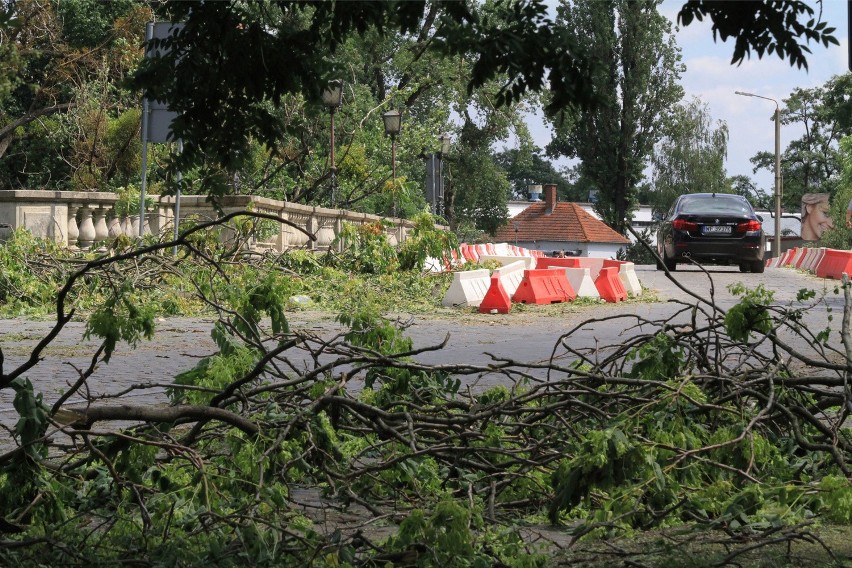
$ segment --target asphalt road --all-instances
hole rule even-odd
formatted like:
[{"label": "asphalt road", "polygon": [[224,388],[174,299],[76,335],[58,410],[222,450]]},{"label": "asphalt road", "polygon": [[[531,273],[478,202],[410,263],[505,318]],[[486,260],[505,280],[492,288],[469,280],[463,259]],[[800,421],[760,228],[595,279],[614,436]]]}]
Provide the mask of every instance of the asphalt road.
[{"label": "asphalt road", "polygon": [[[650,265],[636,267],[637,276],[645,289],[645,298],[617,304],[570,303],[547,306],[515,306],[509,314],[480,314],[472,310],[447,310],[430,317],[397,315],[410,324],[406,331],[418,348],[439,344],[449,334],[447,346],[442,350],[422,353],[416,360],[430,364],[458,364],[487,365],[496,357],[528,362],[549,360],[560,336],[580,326],[580,332],[572,334],[571,347],[579,349],[616,344],[641,331],[636,318],[606,319],[624,315],[653,320],[667,319],[685,307],[701,301],[681,290],[662,273]],[[154,340],[141,342],[135,350],[121,344],[109,364],[100,366],[88,381],[91,396],[115,393],[139,384],[167,384],[176,374],[193,367],[200,358],[216,351],[210,335],[211,321],[173,317],[159,322]],[[767,268],[764,274],[741,273],[735,268],[712,269],[709,274],[679,265],[675,277],[683,286],[704,300],[713,299],[720,308],[727,309],[737,300],[728,291],[728,285],[741,282],[750,287],[761,285],[774,293],[777,306],[808,307],[805,313],[806,324],[812,329],[832,328],[833,342],[838,343],[844,295],[833,293],[840,283],[785,268]],[[26,375],[49,404],[77,379],[94,351],[95,342],[83,340],[84,324],[75,322],[68,325],[45,353],[45,358]],[[31,348],[48,331],[51,321],[0,320],[0,347],[3,351],[4,372],[8,372],[27,357]],[[293,312],[289,317],[291,326],[326,335],[340,330],[329,316],[307,312]],[[7,389],[0,391],[0,423],[9,425],[14,413],[12,406],[13,393]],[[797,301],[797,295],[801,289],[815,290],[821,297],[825,293],[824,303],[815,306]],[[163,399],[161,386],[146,390],[135,396]]]}]

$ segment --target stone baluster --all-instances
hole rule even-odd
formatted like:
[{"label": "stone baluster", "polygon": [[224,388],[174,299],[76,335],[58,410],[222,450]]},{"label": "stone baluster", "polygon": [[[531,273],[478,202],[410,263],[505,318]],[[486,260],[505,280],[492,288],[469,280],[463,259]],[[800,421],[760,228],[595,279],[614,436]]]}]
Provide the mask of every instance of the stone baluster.
[{"label": "stone baluster", "polygon": [[[278,236],[277,241],[275,244],[275,249],[279,252],[284,252],[290,244],[290,227],[285,223],[278,223]],[[278,212],[278,216],[284,219],[289,219],[289,214],[286,210],[282,209]]]},{"label": "stone baluster", "polygon": [[90,249],[94,242],[96,237],[95,228],[92,217],[92,209],[85,203],[81,208],[81,221],[79,229],[79,240],[78,242],[80,249]]},{"label": "stone baluster", "polygon": [[[316,236],[318,232],[319,228],[319,221],[315,213],[309,216],[307,220],[306,227],[308,231]],[[313,241],[309,240],[308,245],[311,250],[316,250],[318,247],[318,239]]]},{"label": "stone baluster", "polygon": [[71,249],[77,249],[78,247],[79,230],[76,218],[79,206],[70,202],[68,206],[67,246]]},{"label": "stone baluster", "polygon": [[131,231],[130,236],[134,238],[139,237],[139,218],[138,214],[130,216]]},{"label": "stone baluster", "polygon": [[123,234],[121,220],[116,213],[115,207],[113,206],[109,213],[108,230],[108,237],[113,240]]},{"label": "stone baluster", "polygon": [[127,215],[124,215],[121,220],[122,233],[128,237],[132,237],[133,233],[131,217]]},{"label": "stone baluster", "polygon": [[106,221],[107,211],[104,205],[100,205],[94,210],[93,214],[95,235],[95,243],[98,243],[100,247],[105,249],[105,244],[109,237],[109,230]]},{"label": "stone baluster", "polygon": [[[343,247],[344,245],[342,240],[339,240],[343,227],[343,219],[341,214],[334,221],[333,230],[334,228],[334,233],[333,242],[336,242],[336,252],[343,252]],[[343,210],[340,211],[343,213]]]}]

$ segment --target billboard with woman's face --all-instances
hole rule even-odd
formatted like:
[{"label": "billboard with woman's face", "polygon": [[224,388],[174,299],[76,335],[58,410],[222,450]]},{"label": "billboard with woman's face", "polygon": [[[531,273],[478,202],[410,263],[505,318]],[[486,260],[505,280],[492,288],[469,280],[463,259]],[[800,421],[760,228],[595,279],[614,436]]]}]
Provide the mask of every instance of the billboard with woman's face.
[{"label": "billboard with woman's face", "polygon": [[830,216],[830,211],[829,194],[825,193],[810,193],[803,195],[801,202],[801,230],[800,235],[803,240],[808,241],[818,241],[826,229],[833,228],[833,223]]}]

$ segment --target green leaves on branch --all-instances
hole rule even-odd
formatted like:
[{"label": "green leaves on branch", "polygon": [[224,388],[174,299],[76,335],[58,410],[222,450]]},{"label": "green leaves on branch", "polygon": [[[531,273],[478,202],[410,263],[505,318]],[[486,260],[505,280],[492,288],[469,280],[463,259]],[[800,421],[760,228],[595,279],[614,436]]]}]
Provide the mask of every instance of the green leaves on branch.
[{"label": "green leaves on branch", "polygon": [[735,295],[742,296],[740,302],[727,311],[724,321],[727,333],[733,339],[737,341],[746,342],[753,333],[768,334],[772,331],[774,323],[768,309],[773,299],[773,292],[768,290],[761,284],[754,290],[749,289],[740,283],[729,285],[730,292]]},{"label": "green leaves on branch", "polygon": [[46,457],[46,447],[42,444],[35,443],[44,435],[48,423],[47,416],[47,410],[43,402],[43,393],[35,393],[33,386],[29,379],[24,379],[19,377],[11,382],[10,386],[15,392],[15,397],[13,403],[14,407],[18,414],[19,418],[15,426],[15,432],[19,436],[21,445],[29,456],[36,458]]},{"label": "green leaves on branch", "polygon": [[157,309],[150,302],[146,302],[135,296],[128,284],[118,290],[99,308],[89,317],[84,334],[84,339],[95,337],[103,338],[104,352],[104,362],[108,363],[119,341],[124,341],[132,347],[136,346],[141,339],[152,339],[154,331],[154,319]]}]

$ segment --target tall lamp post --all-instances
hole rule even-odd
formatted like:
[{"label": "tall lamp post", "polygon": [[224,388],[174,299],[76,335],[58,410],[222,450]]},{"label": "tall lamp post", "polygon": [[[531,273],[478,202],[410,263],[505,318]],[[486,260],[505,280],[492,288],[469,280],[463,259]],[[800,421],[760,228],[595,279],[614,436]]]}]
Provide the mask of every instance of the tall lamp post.
[{"label": "tall lamp post", "polygon": [[775,186],[774,190],[775,198],[775,219],[774,256],[779,256],[781,252],[781,184],[780,161],[780,108],[778,103],[775,99],[750,93],[735,91],[735,94],[745,96],[759,98],[773,102],[776,107],[774,116],[775,128]]},{"label": "tall lamp post", "polygon": [[337,110],[341,107],[343,100],[343,83],[339,80],[331,80],[328,84],[322,94],[322,100],[324,105],[329,109],[330,115],[330,156],[331,178],[331,206],[335,207],[336,203],[337,185],[337,171],[335,157],[335,126],[334,117]]},{"label": "tall lamp post", "polygon": [[393,185],[392,189],[393,193],[393,217],[397,217],[396,188],[396,137],[401,133],[401,113],[396,110],[390,110],[382,114],[384,125],[385,134],[391,137],[392,145],[392,179]]},{"label": "tall lamp post", "polygon": [[439,190],[436,196],[437,214],[439,215],[443,215],[444,209],[444,184],[443,165],[444,157],[449,153],[451,145],[451,138],[448,132],[443,132],[438,138],[440,145],[438,169],[438,186]]}]

